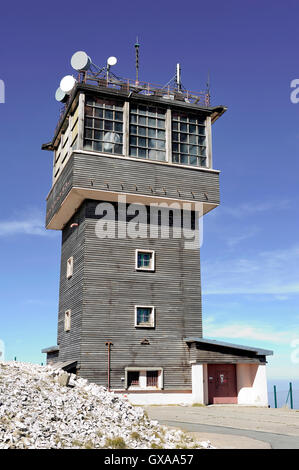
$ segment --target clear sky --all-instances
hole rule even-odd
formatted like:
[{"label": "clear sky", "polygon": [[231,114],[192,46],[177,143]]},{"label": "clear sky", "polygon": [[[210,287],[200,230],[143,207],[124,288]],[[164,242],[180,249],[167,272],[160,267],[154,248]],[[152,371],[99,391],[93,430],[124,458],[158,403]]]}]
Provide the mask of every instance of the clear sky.
[{"label": "clear sky", "polygon": [[214,168],[220,169],[221,205],[205,217],[202,253],[202,276],[204,336],[230,342],[274,350],[274,356],[269,358],[268,377],[274,378],[298,379],[299,317],[298,161],[299,147],[299,105],[290,101],[291,81],[299,77],[298,45],[299,41],[299,5],[297,1],[202,1],[120,2],[68,1],[28,2],[4,2],[1,7],[0,50],[0,78],[5,84],[5,103],[0,104],[1,206],[0,223],[1,277],[1,309],[0,338],[5,344],[7,359],[40,362],[46,360],[40,349],[56,344],[56,337],[61,233],[44,230],[45,200],[51,184],[52,154],[40,151],[41,144],[51,140],[61,106],[54,100],[54,93],[64,75],[72,73],[70,58],[76,50],[85,50],[99,66],[104,65],[108,56],[116,55],[119,61],[114,70],[118,76],[134,78],[135,68],[134,42],[138,34],[140,44],[140,79],[164,85],[174,76],[177,61],[181,63],[183,84],[188,90],[199,91],[204,90],[208,72],[211,78],[212,103],[226,105],[229,109],[213,128]]}]

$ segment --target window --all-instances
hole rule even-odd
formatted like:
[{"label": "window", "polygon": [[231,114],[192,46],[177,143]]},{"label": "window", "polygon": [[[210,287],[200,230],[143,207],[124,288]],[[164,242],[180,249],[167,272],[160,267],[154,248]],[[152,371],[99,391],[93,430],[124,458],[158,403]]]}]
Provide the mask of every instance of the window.
[{"label": "window", "polygon": [[155,252],[151,250],[141,250],[137,249],[135,253],[135,269],[137,270],[150,271],[154,271],[155,269]]},{"label": "window", "polygon": [[135,327],[152,327],[152,329],[155,325],[155,310],[153,306],[135,306]]},{"label": "window", "polygon": [[65,331],[69,331],[71,327],[71,310],[67,310],[66,309],[65,314],[64,329]]},{"label": "window", "polygon": [[147,371],[146,374],[147,383],[147,387],[158,387],[158,371],[156,370],[154,371]]},{"label": "window", "polygon": [[138,105],[139,106],[131,106],[130,111],[130,156],[143,158],[153,160],[162,161],[166,161],[166,148],[165,125],[166,110],[161,108]]},{"label": "window", "polygon": [[173,163],[202,167],[207,167],[206,148],[206,135],[205,120],[195,115],[194,116],[173,112],[172,115],[172,159]]},{"label": "window", "polygon": [[159,367],[139,367],[141,368],[133,367],[126,367],[125,370],[125,388],[133,390],[142,390],[151,389],[149,390],[158,389],[163,389],[163,368]]},{"label": "window", "polygon": [[84,149],[114,154],[123,154],[123,103],[113,100],[107,100],[96,98],[86,96],[86,100],[84,126]]},{"label": "window", "polygon": [[67,261],[67,272],[66,277],[67,275],[67,279],[71,278],[73,274],[73,257],[70,257]]},{"label": "window", "polygon": [[129,371],[128,374],[128,387],[140,386],[139,385],[139,371]]}]

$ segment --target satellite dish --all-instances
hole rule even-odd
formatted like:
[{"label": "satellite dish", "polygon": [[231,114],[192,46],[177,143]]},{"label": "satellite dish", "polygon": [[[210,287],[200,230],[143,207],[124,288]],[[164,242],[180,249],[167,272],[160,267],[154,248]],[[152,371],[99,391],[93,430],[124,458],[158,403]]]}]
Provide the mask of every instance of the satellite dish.
[{"label": "satellite dish", "polygon": [[88,70],[91,64],[91,60],[89,56],[83,51],[76,51],[78,52],[74,53],[71,59],[71,65],[75,70],[80,71]]},{"label": "satellite dish", "polygon": [[117,58],[113,56],[111,56],[107,59],[107,63],[109,66],[113,66],[116,65],[117,61]]},{"label": "satellite dish", "polygon": [[67,98],[67,94],[59,87],[56,91],[55,95],[55,99],[58,101],[63,103],[66,102]]},{"label": "satellite dish", "polygon": [[67,75],[61,80],[60,85],[61,90],[66,93],[70,93],[71,91],[74,87],[76,83],[76,81],[74,77],[70,75]]}]

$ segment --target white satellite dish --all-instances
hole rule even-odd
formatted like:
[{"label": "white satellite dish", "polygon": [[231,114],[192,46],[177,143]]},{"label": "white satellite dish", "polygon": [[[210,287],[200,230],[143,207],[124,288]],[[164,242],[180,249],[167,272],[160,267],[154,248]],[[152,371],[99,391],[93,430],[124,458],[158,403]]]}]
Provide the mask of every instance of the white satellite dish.
[{"label": "white satellite dish", "polygon": [[71,67],[78,71],[84,71],[88,70],[92,62],[91,61],[90,57],[83,51],[76,51],[78,52],[74,53],[71,59]]},{"label": "white satellite dish", "polygon": [[55,99],[60,102],[65,102],[67,99],[67,94],[59,87],[56,91],[55,95]]},{"label": "white satellite dish", "polygon": [[116,65],[117,61],[117,58],[113,56],[111,56],[107,59],[107,63],[109,66],[113,66]]},{"label": "white satellite dish", "polygon": [[70,93],[71,91],[74,87],[76,83],[76,81],[74,77],[70,75],[67,75],[61,80],[60,85],[61,90],[66,93]]}]

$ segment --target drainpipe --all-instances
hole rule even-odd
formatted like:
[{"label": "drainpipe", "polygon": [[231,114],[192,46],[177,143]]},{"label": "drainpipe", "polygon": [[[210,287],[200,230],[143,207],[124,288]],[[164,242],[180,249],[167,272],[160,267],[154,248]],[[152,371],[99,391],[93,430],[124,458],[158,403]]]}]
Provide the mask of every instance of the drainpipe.
[{"label": "drainpipe", "polygon": [[110,357],[111,347],[113,344],[113,343],[109,341],[104,344],[107,346],[108,346],[108,390],[110,393]]}]

